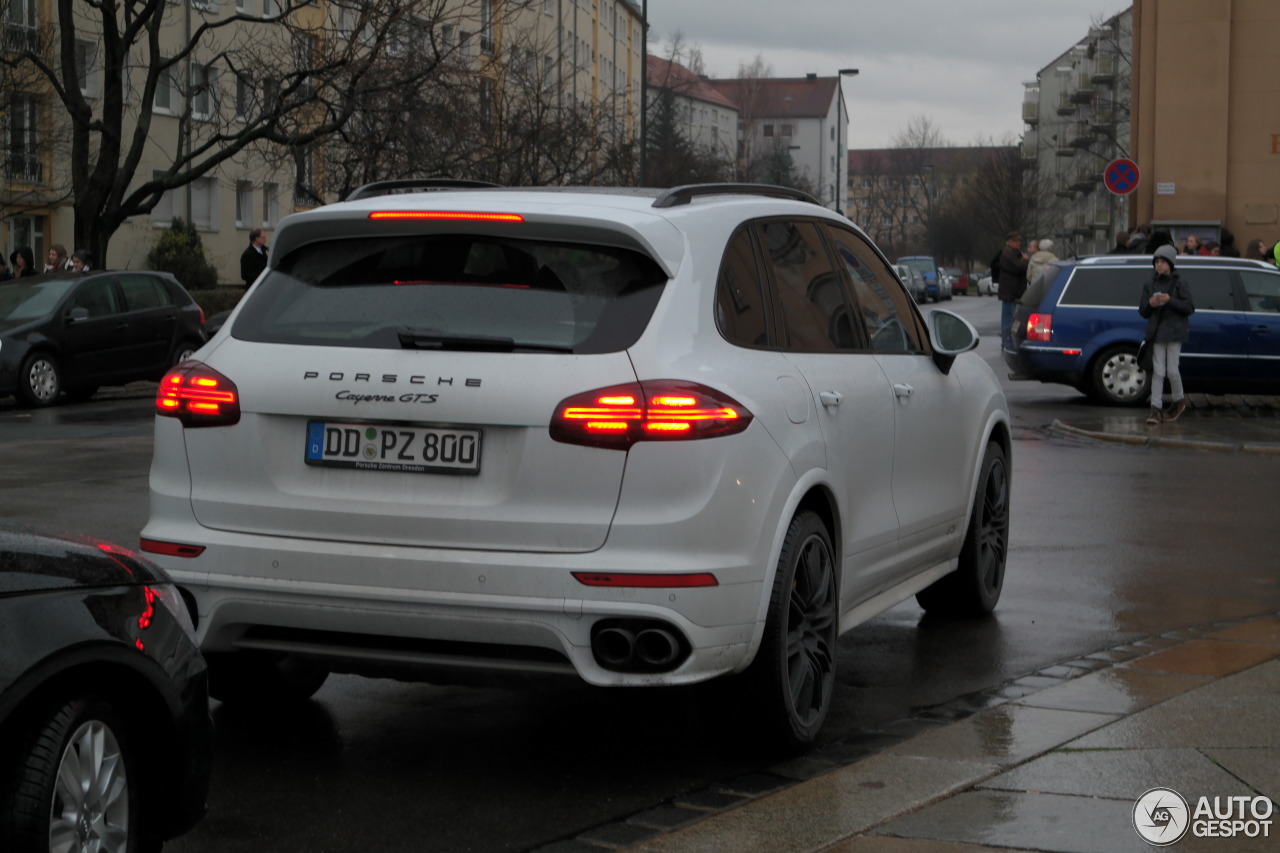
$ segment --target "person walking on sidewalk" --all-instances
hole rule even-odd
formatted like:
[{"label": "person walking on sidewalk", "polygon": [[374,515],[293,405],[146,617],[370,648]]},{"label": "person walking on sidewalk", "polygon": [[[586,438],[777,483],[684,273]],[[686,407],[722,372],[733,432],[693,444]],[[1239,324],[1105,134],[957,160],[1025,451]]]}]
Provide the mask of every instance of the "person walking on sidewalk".
[{"label": "person walking on sidewalk", "polygon": [[1028,256],[1021,249],[1022,238],[1018,232],[1012,231],[1006,235],[1006,245],[999,255],[998,271],[999,271],[997,296],[1001,303],[1001,334],[1002,346],[1006,349],[1013,349],[1013,337],[1012,333],[1016,304],[1027,288],[1027,280]]},{"label": "person walking on sidewalk", "polygon": [[[1141,316],[1147,320],[1144,339],[1152,349],[1151,408],[1146,424],[1151,425],[1175,421],[1186,409],[1183,383],[1180,376],[1179,361],[1182,345],[1189,339],[1189,317],[1195,311],[1190,286],[1177,274],[1175,263],[1177,253],[1173,246],[1167,244],[1156,249],[1153,258],[1154,275],[1145,285],[1137,307]],[[1163,385],[1167,375],[1171,385],[1171,408],[1165,413],[1162,405]]]}]

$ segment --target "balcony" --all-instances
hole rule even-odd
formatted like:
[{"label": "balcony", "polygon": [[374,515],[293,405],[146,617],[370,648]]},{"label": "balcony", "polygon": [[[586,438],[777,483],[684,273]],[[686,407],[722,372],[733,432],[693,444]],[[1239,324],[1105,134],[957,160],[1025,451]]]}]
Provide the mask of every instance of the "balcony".
[{"label": "balcony", "polygon": [[1073,97],[1073,93],[1069,90],[1063,90],[1059,95],[1056,110],[1059,115],[1069,115],[1075,112],[1076,106]]},{"label": "balcony", "polygon": [[1117,56],[1104,54],[1095,58],[1095,66],[1090,78],[1093,84],[1109,85],[1115,82],[1119,63]]},{"label": "balcony", "polygon": [[1082,192],[1087,192],[1093,189],[1102,177],[1092,167],[1082,167],[1074,170],[1070,177],[1070,184],[1073,189]]},{"label": "balcony", "polygon": [[1096,130],[1108,131],[1114,129],[1117,123],[1117,112],[1113,109],[1101,109],[1095,111],[1087,117],[1087,121],[1090,127]]},{"label": "balcony", "polygon": [[6,179],[10,182],[18,184],[43,184],[43,165],[37,156],[33,155],[17,153],[10,153],[5,162],[5,169]]},{"label": "balcony", "polygon": [[1080,211],[1075,213],[1073,232],[1078,235],[1085,236],[1090,235],[1093,230],[1092,215],[1090,212]]},{"label": "balcony", "polygon": [[1108,230],[1111,224],[1111,216],[1109,206],[1104,208],[1096,209],[1093,214],[1093,224],[1095,229]]},{"label": "balcony", "polygon": [[1078,149],[1063,141],[1056,142],[1055,151],[1055,155],[1059,157],[1073,157]]},{"label": "balcony", "polygon": [[1055,195],[1060,198],[1070,199],[1075,197],[1076,192],[1072,190],[1068,181],[1065,177],[1059,177],[1055,185]]},{"label": "balcony", "polygon": [[1094,134],[1088,123],[1083,121],[1077,121],[1070,126],[1067,130],[1067,136],[1069,140],[1069,144],[1078,148],[1087,148],[1094,142]]},{"label": "balcony", "polygon": [[1036,125],[1039,121],[1039,101],[1024,101],[1022,108],[1022,118],[1025,124]]},{"label": "balcony", "polygon": [[1034,161],[1038,159],[1038,146],[1033,136],[1032,138],[1023,140],[1020,147],[1022,159],[1028,161]]},{"label": "balcony", "polygon": [[1075,78],[1075,87],[1070,97],[1072,102],[1076,104],[1089,103],[1094,98],[1094,87],[1089,72],[1078,72]]},{"label": "balcony", "polygon": [[40,34],[38,28],[21,24],[7,23],[5,27],[4,40],[6,49],[15,52],[29,51],[38,53],[40,42]]}]

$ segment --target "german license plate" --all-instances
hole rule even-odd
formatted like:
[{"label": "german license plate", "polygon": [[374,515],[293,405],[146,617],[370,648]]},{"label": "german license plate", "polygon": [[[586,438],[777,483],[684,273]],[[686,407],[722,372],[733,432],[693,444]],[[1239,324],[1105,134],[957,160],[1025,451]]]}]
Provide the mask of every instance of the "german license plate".
[{"label": "german license plate", "polygon": [[306,465],[381,471],[414,473],[479,474],[482,432],[478,430],[416,425],[361,424],[309,421],[305,451]]}]

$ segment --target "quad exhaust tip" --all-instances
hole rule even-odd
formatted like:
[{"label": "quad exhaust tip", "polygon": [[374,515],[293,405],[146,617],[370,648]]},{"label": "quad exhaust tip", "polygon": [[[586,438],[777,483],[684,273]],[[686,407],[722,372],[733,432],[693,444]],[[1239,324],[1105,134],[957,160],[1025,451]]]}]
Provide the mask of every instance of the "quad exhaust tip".
[{"label": "quad exhaust tip", "polygon": [[690,646],[677,629],[657,620],[625,619],[601,620],[593,627],[591,644],[594,658],[605,669],[622,672],[666,672],[675,669],[688,657]]}]

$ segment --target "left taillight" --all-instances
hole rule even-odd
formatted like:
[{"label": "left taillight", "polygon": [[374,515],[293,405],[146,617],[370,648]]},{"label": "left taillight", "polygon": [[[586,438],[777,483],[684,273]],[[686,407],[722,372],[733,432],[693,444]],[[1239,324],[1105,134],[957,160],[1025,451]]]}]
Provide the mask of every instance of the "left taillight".
[{"label": "left taillight", "polygon": [[1050,342],[1052,338],[1052,314],[1032,313],[1028,319],[1026,329],[1026,340],[1040,342]]},{"label": "left taillight", "polygon": [[226,426],[237,424],[240,418],[238,389],[231,380],[201,362],[187,361],[172,368],[161,381],[157,391],[155,409],[157,415],[176,418],[187,428]]},{"label": "left taillight", "polygon": [[745,431],[754,416],[744,407],[726,395],[700,384],[681,380],[652,380],[641,383],[630,383],[597,389],[565,398],[556,408],[550,427],[551,438],[560,442],[614,449],[626,449],[638,441],[681,441],[726,436]]}]

